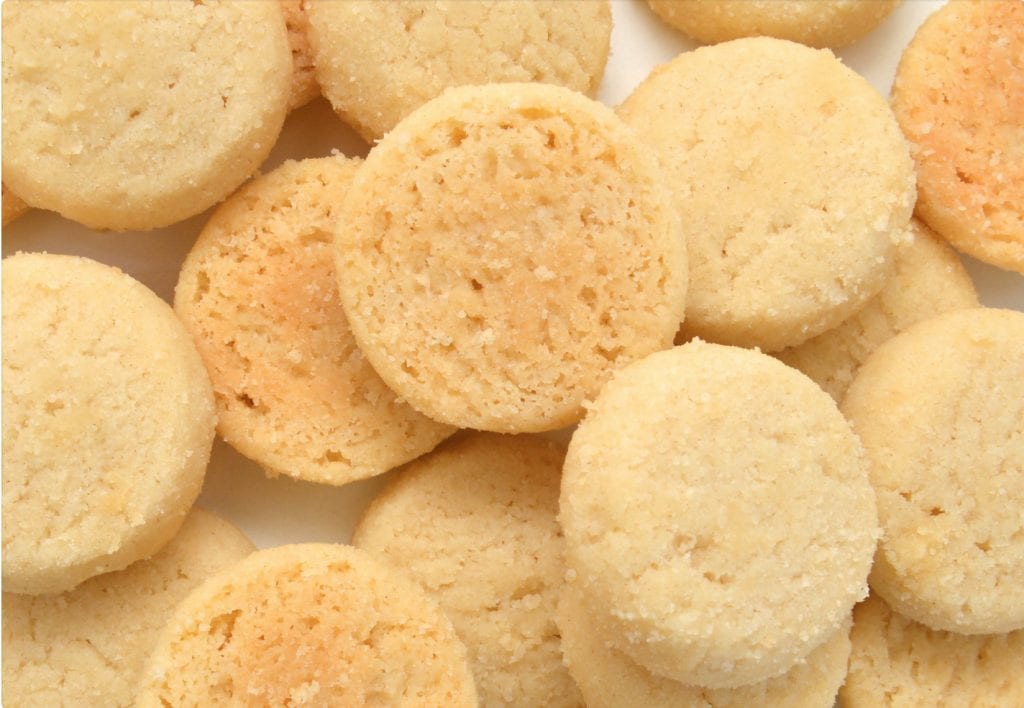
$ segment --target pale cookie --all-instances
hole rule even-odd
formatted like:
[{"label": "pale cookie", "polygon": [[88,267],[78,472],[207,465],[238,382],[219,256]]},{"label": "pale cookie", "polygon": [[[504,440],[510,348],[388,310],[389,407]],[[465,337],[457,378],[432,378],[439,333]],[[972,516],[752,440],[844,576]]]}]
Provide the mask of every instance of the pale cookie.
[{"label": "pale cookie", "polygon": [[27,211],[29,207],[22,199],[8,189],[6,183],[0,183],[0,199],[2,199],[2,224],[6,225],[19,217]]},{"label": "pale cookie", "polygon": [[427,416],[455,425],[504,432],[531,432],[568,426],[580,418],[583,401],[595,395],[614,368],[670,345],[683,312],[687,275],[685,245],[655,157],[608,108],[565,88],[539,84],[506,84],[452,89],[414,112],[373,149],[348,192],[337,231],[337,266],[344,309],[361,350],[387,384]]},{"label": "pale cookie", "polygon": [[853,646],[846,683],[840,691],[840,704],[845,708],[917,708],[921,706],[969,706],[973,708],[1001,708],[1024,705],[1024,630],[998,635],[968,636],[930,629],[896,614],[880,599],[873,595],[854,609]]},{"label": "pale cookie", "polygon": [[585,699],[588,708],[786,708],[831,708],[845,676],[850,652],[849,620],[829,639],[786,673],[774,678],[737,688],[711,689],[685,684],[653,674],[635,662],[604,639],[590,609],[575,587],[566,584],[558,606],[557,616],[565,660]]},{"label": "pale cookie", "polygon": [[412,706],[477,706],[476,696],[464,649],[443,614],[419,586],[368,553],[347,546],[306,543],[260,551],[212,578],[194,591],[180,604],[162,633],[144,671],[137,706],[223,705]]},{"label": "pale cookie", "polygon": [[89,0],[16,1],[3,3],[3,169],[5,181],[30,204],[51,210],[96,229],[143,230],[169,225],[200,212],[219,202],[251,175],[269,153],[283,125],[288,100],[292,64],[281,6],[276,2],[132,2]]},{"label": "pale cookie", "polygon": [[304,5],[307,0],[280,0],[286,24],[292,57],[292,83],[288,107],[289,111],[297,109],[320,95],[320,90],[316,80],[313,58],[308,36],[308,28],[309,24]]},{"label": "pale cookie", "polygon": [[950,312],[919,323],[882,345],[863,365],[844,399],[843,410],[859,435],[871,463],[871,481],[876,489],[883,534],[870,578],[872,588],[897,612],[933,628],[967,634],[1001,633],[1024,628],[1024,518],[1020,504],[1024,496],[1024,322],[1024,312],[980,308]]},{"label": "pale cookie", "polygon": [[575,683],[563,665],[555,611],[565,572],[561,532],[556,519],[564,447],[539,437],[514,437],[483,433],[467,433],[405,467],[369,506],[354,532],[353,545],[382,556],[420,582],[450,618],[459,637],[466,645],[482,706],[582,706]]},{"label": "pale cookie", "polygon": [[953,0],[933,14],[920,28],[902,55],[892,90],[892,107],[903,130],[910,142],[917,167],[919,194],[916,213],[956,248],[987,263],[1024,273],[1024,62],[1024,4],[1018,0],[972,2]]},{"label": "pale cookie", "polygon": [[914,240],[897,249],[894,272],[879,294],[857,313],[836,327],[798,346],[777,352],[775,356],[787,364],[802,371],[817,383],[837,401],[841,401],[860,366],[879,345],[917,322],[948,311],[979,306],[978,296],[970,277],[954,251],[922,222],[914,219],[910,222]]},{"label": "pale cookie", "polygon": [[593,96],[602,78],[609,52],[612,21],[608,0],[533,0],[529,2],[506,2],[502,0],[416,1],[405,2],[306,0],[318,82],[338,114],[370,141],[381,137],[417,107],[454,86],[507,82],[539,82],[559,85]]},{"label": "pale cookie", "polygon": [[152,559],[135,563],[124,570],[92,578],[69,593],[45,596],[3,595],[3,701],[10,706],[132,706],[137,682],[157,636],[178,603],[202,581],[253,552],[254,546],[236,527],[214,515],[194,508],[176,536]]},{"label": "pale cookie", "polygon": [[619,113],[659,154],[688,238],[691,286],[686,308],[687,329],[704,339],[773,351],[798,344],[834,327],[865,305],[881,289],[888,275],[895,244],[904,239],[915,196],[913,165],[907,146],[883,97],[829,52],[771,38],[751,38],[686,52],[653,72],[619,108]]},{"label": "pale cookie", "polygon": [[766,355],[746,349],[696,342],[652,355],[617,372],[598,397],[572,437],[563,472],[560,518],[565,536],[566,558],[592,610],[600,611],[608,640],[652,673],[689,684],[729,689],[783,674],[841,628],[855,603],[867,594],[866,582],[878,534],[874,495],[857,439],[829,396],[805,376]]},{"label": "pale cookie", "polygon": [[809,46],[838,48],[859,40],[880,24],[896,7],[899,0],[648,0],[650,7],[664,22],[702,43],[711,44],[744,37],[769,36],[798,42]]},{"label": "pale cookie", "polygon": [[342,214],[339,207],[361,162],[339,156],[288,163],[244,186],[213,214],[184,262],[175,294],[175,309],[195,341],[212,380],[218,408],[218,431],[229,444],[259,463],[270,473],[337,485],[383,473],[432,449],[455,429],[428,419],[399,400],[377,375],[356,346],[340,304],[332,252],[333,224]]},{"label": "pale cookie", "polygon": [[215,417],[211,385],[193,343],[169,306],[141,284],[116,269],[83,258],[42,254],[19,254],[3,260],[2,379],[3,473],[3,590],[30,594],[62,592],[97,574],[121,569],[156,552],[176,533],[200,490],[214,437]]}]

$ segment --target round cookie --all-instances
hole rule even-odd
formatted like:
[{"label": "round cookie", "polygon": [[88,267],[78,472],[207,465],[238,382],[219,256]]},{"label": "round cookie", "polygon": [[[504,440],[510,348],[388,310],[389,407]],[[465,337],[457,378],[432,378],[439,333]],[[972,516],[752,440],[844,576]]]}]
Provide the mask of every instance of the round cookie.
[{"label": "round cookie", "polygon": [[850,652],[849,621],[829,639],[783,675],[760,682],[735,688],[711,689],[685,684],[653,674],[603,639],[584,598],[572,584],[566,584],[563,589],[558,607],[557,617],[565,660],[585,699],[588,708],[746,708],[752,706],[763,708],[831,708],[845,676]]},{"label": "round cookie", "polygon": [[972,2],[951,0],[925,21],[904,51],[892,87],[892,107],[903,131],[911,143],[916,164],[919,194],[916,209],[918,216],[959,250],[995,266],[1024,273],[1024,113],[1024,4],[1015,0]]},{"label": "round cookie", "polygon": [[297,705],[477,706],[476,696],[464,649],[448,621],[418,585],[363,551],[342,545],[302,544],[259,551],[205,582],[181,603],[161,634],[145,668],[136,705],[140,707],[195,704],[204,705],[246,704]]},{"label": "round cookie", "polygon": [[338,114],[370,141],[380,138],[417,107],[441,94],[448,87],[505,82],[537,82],[560,85],[593,96],[602,78],[609,52],[612,19],[608,0],[534,0],[530,2],[502,2],[473,0],[445,3],[431,1],[371,2],[310,2],[307,7],[317,80]]},{"label": "round cookie", "polygon": [[777,352],[775,356],[785,363],[800,370],[817,383],[837,401],[841,401],[858,368],[879,345],[917,322],[948,311],[979,306],[978,296],[970,277],[953,250],[922,222],[912,218],[913,240],[897,249],[894,272],[879,294],[862,309],[837,327],[798,346]]},{"label": "round cookie", "polygon": [[3,698],[8,705],[59,705],[132,706],[137,681],[158,634],[178,603],[206,578],[245,557],[256,548],[236,527],[212,514],[194,509],[173,539],[153,558],[135,563],[124,570],[92,578],[70,592],[61,595],[31,596],[3,593]]},{"label": "round cookie", "polygon": [[876,490],[883,533],[870,578],[872,589],[898,613],[933,628],[967,634],[1001,633],[1024,628],[1024,522],[1019,501],[1024,494],[1024,312],[980,308],[952,312],[921,322],[885,343],[865,362],[843,400],[843,410],[862,440],[871,465],[871,480]]},{"label": "round cookie", "polygon": [[0,194],[2,194],[2,224],[6,225],[19,217],[27,211],[29,207],[22,199],[12,192],[8,190],[6,183],[0,183]]},{"label": "round cookie", "polygon": [[405,467],[369,506],[355,530],[352,544],[381,556],[413,577],[437,600],[467,648],[482,706],[582,706],[579,692],[562,663],[555,611],[565,572],[561,532],[556,519],[564,447],[540,437],[514,437],[469,432]]},{"label": "round cookie", "polygon": [[1024,705],[1024,676],[1019,669],[1024,663],[1024,630],[998,635],[968,636],[930,629],[896,614],[877,596],[873,595],[854,609],[853,647],[846,682],[839,694],[843,708],[873,708],[883,705],[893,708],[915,708],[919,706],[970,706],[974,708],[1000,708]]},{"label": "round cookie", "polygon": [[42,254],[19,254],[3,260],[3,381],[3,590],[31,594],[64,592],[96,574],[122,569],[137,560],[151,556],[177,532],[200,490],[214,437],[215,417],[212,390],[200,357],[171,308],[146,287],[116,269],[83,258]]},{"label": "round cookie", "polygon": [[414,112],[374,148],[348,191],[337,233],[337,265],[343,305],[359,347],[386,383],[425,415],[455,425],[502,432],[531,432],[560,428],[579,420],[584,400],[595,395],[614,368],[670,345],[684,307],[687,274],[685,246],[656,159],[609,109],[565,88],[538,84],[505,84],[452,89]]},{"label": "round cookie", "polygon": [[712,44],[744,37],[768,36],[789,40],[810,46],[838,48],[857,41],[879,25],[898,4],[898,0],[648,0],[650,7],[664,22],[702,43]]},{"label": "round cookie", "polygon": [[224,198],[253,173],[275,144],[286,114],[292,65],[280,3],[224,1],[144,3],[90,0],[56,0],[3,3],[3,169],[6,182],[31,205],[52,210],[95,229],[142,230],[165,226],[199,213]]},{"label": "round cookie", "polygon": [[288,37],[292,56],[292,83],[288,107],[289,111],[297,109],[320,95],[320,89],[316,81],[315,70],[308,34],[309,23],[304,6],[305,0],[280,0],[288,33]]},{"label": "round cookie", "polygon": [[651,72],[617,111],[658,152],[683,223],[690,257],[690,290],[687,297],[686,328],[707,340],[773,351],[798,344],[840,324],[878,293],[888,276],[896,242],[904,240],[915,197],[913,165],[908,148],[884,99],[863,79],[828,52],[772,38],[750,38],[696,49]]},{"label": "round cookie", "polygon": [[425,418],[395,396],[358,350],[341,307],[333,259],[332,232],[334,221],[343,216],[339,206],[361,162],[340,156],[289,162],[246,185],[221,206],[209,220],[183,264],[175,294],[175,310],[192,335],[212,380],[218,408],[218,430],[224,439],[273,474],[338,485],[379,474],[431,450],[455,429]]},{"label": "round cookie", "polygon": [[560,505],[567,560],[591,609],[601,608],[606,638],[650,672],[685,683],[717,688],[731,688],[768,679],[786,671],[839,630],[857,600],[863,599],[878,532],[874,497],[857,439],[829,396],[800,373],[757,351],[696,342],[652,355],[617,372],[598,397],[572,437],[564,467]]}]

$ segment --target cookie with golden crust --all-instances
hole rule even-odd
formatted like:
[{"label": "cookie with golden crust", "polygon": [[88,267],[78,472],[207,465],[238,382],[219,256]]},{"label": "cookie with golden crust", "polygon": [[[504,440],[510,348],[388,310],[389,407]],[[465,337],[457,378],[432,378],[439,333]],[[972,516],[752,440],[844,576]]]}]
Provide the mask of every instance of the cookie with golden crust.
[{"label": "cookie with golden crust", "polygon": [[579,420],[584,400],[595,395],[614,368],[670,345],[683,311],[687,280],[685,244],[655,157],[608,108],[566,88],[541,84],[496,84],[452,89],[408,116],[372,150],[346,196],[336,234],[336,261],[343,306],[360,348],[386,383],[425,415],[454,425],[503,432],[532,432],[563,427]]},{"label": "cookie with golden crust", "polygon": [[984,2],[951,0],[924,22],[903,52],[892,88],[892,106],[903,131],[911,142],[918,175],[917,215],[959,250],[995,266],[1024,273],[1024,120],[1024,4],[1014,0],[991,0]]},{"label": "cookie with golden crust", "polygon": [[191,334],[210,374],[217,403],[219,432],[225,440],[273,474],[338,485],[379,474],[429,451],[455,429],[424,417],[403,402],[382,381],[358,349],[339,302],[332,247],[334,221],[345,218],[339,207],[362,161],[340,156],[289,162],[244,186],[219,208],[204,227],[183,265],[175,294],[175,310]]},{"label": "cookie with golden crust", "polygon": [[2,183],[2,216],[2,224],[5,225],[19,217],[27,211],[29,207],[22,199],[8,189],[6,183]]},{"label": "cookie with golden crust", "polygon": [[883,533],[870,578],[872,590],[900,614],[933,628],[967,634],[1002,633],[1024,628],[1024,523],[1019,504],[1024,492],[1024,312],[979,308],[946,313],[917,324],[882,345],[861,367],[841,406],[861,439],[871,464],[871,481],[876,490]]},{"label": "cookie with golden crust", "polygon": [[259,551],[203,583],[178,606],[159,638],[143,672],[137,704],[141,707],[168,705],[314,705],[477,706],[476,694],[463,647],[443,614],[418,585],[370,554],[345,545],[301,544]]}]

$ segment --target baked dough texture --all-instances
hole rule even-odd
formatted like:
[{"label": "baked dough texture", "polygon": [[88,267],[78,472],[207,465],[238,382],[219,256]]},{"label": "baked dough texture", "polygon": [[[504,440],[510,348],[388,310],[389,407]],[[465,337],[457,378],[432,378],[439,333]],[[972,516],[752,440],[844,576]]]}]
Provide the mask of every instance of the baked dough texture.
[{"label": "baked dough texture", "polygon": [[426,418],[398,399],[377,375],[356,346],[339,301],[332,246],[334,221],[345,218],[339,207],[361,161],[338,156],[287,163],[244,186],[214,213],[186,258],[175,293],[175,309],[195,341],[212,380],[217,403],[219,434],[239,451],[260,463],[270,474],[338,485],[382,473],[431,450],[455,429]]},{"label": "baked dough texture", "polygon": [[292,58],[292,82],[288,107],[289,111],[297,109],[320,95],[320,90],[316,80],[312,51],[308,36],[309,23],[304,6],[306,0],[280,0],[287,29]]},{"label": "baked dough texture", "polygon": [[19,217],[27,211],[29,207],[21,198],[8,189],[6,183],[0,183],[0,194],[2,194],[2,224],[6,225]]},{"label": "baked dough texture", "polygon": [[278,2],[131,2],[95,0],[16,1],[3,3],[3,179],[30,204],[52,210],[95,229],[142,230],[165,226],[201,212],[224,198],[255,171],[272,149],[285,118],[292,72],[287,32]]},{"label": "baked dough texture", "polygon": [[783,708],[832,708],[837,691],[845,678],[850,651],[849,620],[830,638],[787,672],[775,678],[736,688],[711,689],[685,684],[653,674],[604,639],[584,598],[572,584],[566,584],[561,595],[557,615],[565,661],[583,693],[588,708]]},{"label": "baked dough texture", "polygon": [[3,352],[3,590],[30,594],[62,592],[97,574],[122,569],[137,560],[150,557],[176,533],[200,491],[214,438],[215,414],[210,382],[192,342],[169,306],[144,286],[118,270],[85,258],[40,254],[18,254],[3,260],[2,348]]},{"label": "baked dough texture", "polygon": [[380,138],[413,110],[450,87],[501,82],[536,82],[557,84],[593,97],[601,80],[609,53],[612,19],[608,0],[532,0],[528,2],[507,2],[503,0],[463,0],[447,2],[413,0],[403,2],[308,0],[306,4],[317,76],[324,93],[340,116],[370,141]]},{"label": "baked dough texture", "polygon": [[913,240],[900,246],[896,254],[893,273],[879,294],[858,312],[836,327],[800,345],[777,352],[775,356],[785,363],[800,370],[817,383],[838,402],[842,400],[859,367],[879,345],[917,322],[948,311],[979,306],[978,296],[970,277],[956,254],[939,236],[917,219],[911,219]]},{"label": "baked dough texture", "polygon": [[415,111],[373,149],[346,196],[336,238],[337,268],[344,309],[359,346],[384,381],[423,414],[454,425],[503,432],[533,432],[565,427],[579,419],[584,399],[594,396],[614,368],[671,344],[684,308],[687,276],[685,244],[655,157],[609,109],[566,88],[537,84],[497,84],[453,89]]},{"label": "baked dough texture", "polygon": [[926,19],[904,51],[893,84],[892,107],[907,138],[911,141],[918,177],[917,215],[960,250],[995,266],[1024,273],[1024,119],[1024,3],[1013,0],[976,2],[953,0]]},{"label": "baked dough texture", "polygon": [[583,706],[575,684],[563,665],[555,611],[565,572],[561,532],[556,519],[564,446],[540,437],[466,433],[405,467],[369,506],[354,532],[353,545],[382,556],[417,580],[438,602],[467,648],[482,706],[543,706],[553,708]]},{"label": "baked dough texture", "polygon": [[590,607],[601,614],[607,640],[651,672],[687,684],[729,689],[783,674],[839,630],[855,603],[867,594],[867,578],[878,535],[875,501],[859,442],[829,396],[802,374],[759,352],[697,341],[655,354],[618,371],[600,394],[573,435],[563,471],[559,516],[565,537],[567,563]]},{"label": "baked dough texture", "polygon": [[445,617],[419,586],[366,552],[346,546],[327,544],[300,544],[259,551],[203,583],[181,603],[163,631],[144,671],[137,706],[189,705],[392,706],[477,706],[476,695],[464,648]]},{"label": "baked dough texture", "polygon": [[846,682],[840,692],[840,704],[845,708],[875,708],[882,705],[894,708],[917,708],[921,706],[963,706],[973,708],[1001,708],[1024,705],[1024,676],[1020,671],[1024,654],[1024,630],[1007,634],[969,636],[931,629],[896,614],[877,596],[873,595],[854,609],[853,647]]},{"label": "baked dough texture", "polygon": [[256,550],[253,545],[237,528],[213,514],[194,508],[176,536],[151,559],[138,562],[121,571],[94,577],[70,592],[58,595],[30,596],[3,593],[3,698],[6,706],[65,706],[133,706],[136,684],[157,636],[178,603],[199,583]]},{"label": "baked dough texture", "polygon": [[896,7],[900,0],[648,0],[651,9],[666,23],[702,43],[712,44],[744,37],[767,36],[794,41],[813,47],[842,47],[861,39],[879,25]]},{"label": "baked dough texture", "polygon": [[861,438],[871,464],[871,481],[876,489],[883,534],[870,578],[872,589],[898,613],[933,628],[967,634],[1002,633],[1024,628],[1024,522],[1019,501],[1024,498],[1024,323],[1024,312],[980,308],[950,312],[917,324],[881,346],[862,367],[843,401],[843,410]]},{"label": "baked dough texture", "polygon": [[915,196],[913,163],[906,143],[884,98],[862,78],[828,52],[773,38],[749,38],[696,49],[654,70],[619,107],[618,113],[658,153],[682,220],[690,256],[690,284],[686,312],[688,330],[706,340],[773,351],[797,345],[840,324],[876,295],[888,277],[896,243],[905,240]]}]

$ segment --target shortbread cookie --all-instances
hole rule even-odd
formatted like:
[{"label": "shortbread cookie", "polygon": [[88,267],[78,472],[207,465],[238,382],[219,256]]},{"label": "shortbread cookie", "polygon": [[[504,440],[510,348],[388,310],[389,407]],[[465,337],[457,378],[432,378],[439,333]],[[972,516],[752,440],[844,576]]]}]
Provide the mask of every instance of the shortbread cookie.
[{"label": "shortbread cookie", "polygon": [[465,652],[444,615],[419,586],[367,553],[347,546],[324,544],[303,544],[260,551],[207,581],[182,601],[162,633],[144,671],[137,705],[141,707],[168,705],[286,705],[477,706],[476,695]]},{"label": "shortbread cookie", "polygon": [[279,3],[208,0],[201,2],[133,2],[86,0],[44,0],[3,3],[3,179],[28,202],[97,229],[140,230],[164,226],[199,213],[221,200],[252,174],[270,152],[284,121],[292,75],[287,32]]},{"label": "shortbread cookie", "polygon": [[430,417],[459,426],[506,432],[531,432],[567,426],[580,418],[583,400],[594,396],[615,367],[670,345],[684,307],[687,274],[685,244],[655,157],[609,109],[565,88],[538,84],[506,84],[452,89],[412,114],[373,149],[349,190],[337,228],[337,264],[344,310],[363,353],[389,386]]},{"label": "shortbread cookie", "polygon": [[308,38],[308,19],[304,6],[305,0],[280,0],[286,24],[292,57],[292,84],[288,105],[289,111],[297,109],[320,95],[320,90],[316,80],[311,47]]},{"label": "shortbread cookie", "polygon": [[807,374],[837,401],[841,401],[860,366],[879,345],[917,322],[948,311],[979,306],[978,296],[970,277],[954,251],[920,220],[912,219],[913,240],[897,249],[894,272],[879,294],[861,310],[835,328],[798,346],[776,353],[777,358]]},{"label": "shortbread cookie", "polygon": [[609,52],[612,21],[608,0],[534,0],[528,3],[487,0],[380,2],[376,0],[307,2],[316,72],[324,93],[339,114],[368,140],[380,138],[415,108],[442,93],[447,87],[502,82],[539,82],[560,85],[593,96],[601,80]]},{"label": "shortbread cookie", "polygon": [[952,312],[921,322],[881,346],[863,365],[843,401],[843,410],[859,435],[871,463],[871,480],[876,490],[883,533],[870,580],[873,590],[899,613],[933,628],[967,634],[1001,633],[1024,628],[1024,520],[1019,501],[1024,498],[1024,328],[1024,312],[980,308]]},{"label": "shortbread cookie", "polygon": [[67,594],[43,596],[3,594],[3,699],[10,706],[132,706],[137,682],[157,636],[177,604],[202,581],[256,550],[250,541],[234,526],[210,513],[194,509],[177,534],[153,559],[138,562],[121,571],[92,578]]},{"label": "shortbread cookie", "polygon": [[970,706],[974,708],[1001,708],[1024,705],[1024,630],[998,635],[968,636],[930,629],[896,614],[880,599],[873,595],[854,610],[853,647],[846,682],[839,694],[843,708],[874,708],[881,706],[896,708],[917,708],[921,706]]},{"label": "shortbread cookie", "polygon": [[855,603],[867,594],[867,578],[878,535],[874,496],[857,439],[829,396],[806,377],[769,356],[750,350],[696,342],[652,355],[617,372],[598,397],[572,437],[563,472],[560,518],[565,536],[566,558],[592,610],[602,609],[607,639],[652,673],[689,684],[728,689],[783,674],[841,628]]},{"label": "shortbread cookie", "polygon": [[838,48],[857,41],[879,25],[898,4],[898,0],[647,0],[653,11],[666,23],[700,42],[711,44],[744,37],[767,36],[790,40],[814,47]]},{"label": "shortbread cookie", "polygon": [[383,557],[412,576],[438,601],[467,648],[481,703],[486,706],[582,706],[576,685],[563,665],[555,611],[565,572],[561,532],[556,519],[564,447],[540,437],[515,437],[469,432],[405,467],[371,504],[354,532],[353,544]]},{"label": "shortbread cookie", "polygon": [[287,163],[246,185],[221,206],[205,226],[183,265],[175,295],[175,309],[194,339],[214,385],[220,435],[242,453],[257,461],[270,473],[338,485],[379,474],[423,454],[453,432],[454,428],[429,420],[398,399],[382,381],[357,348],[339,301],[332,251],[333,221],[344,217],[339,207],[361,161],[340,156]]},{"label": "shortbread cookie", "polygon": [[907,145],[884,99],[868,83],[828,52],[772,38],[751,38],[690,51],[652,72],[620,107],[618,112],[659,154],[688,238],[691,286],[687,301],[687,329],[705,339],[772,351],[796,345],[838,325],[878,293],[889,274],[895,244],[905,239],[915,196],[913,165]]},{"label": "shortbread cookie", "polygon": [[831,708],[845,676],[850,649],[849,620],[829,639],[782,676],[735,688],[711,689],[685,684],[653,674],[621,652],[604,639],[590,609],[576,588],[566,584],[560,599],[557,616],[565,660],[583,695],[588,708],[794,708]]},{"label": "shortbread cookie", "polygon": [[22,199],[8,189],[6,183],[0,183],[0,191],[2,202],[2,224],[5,225],[19,217],[27,211],[29,207]]},{"label": "shortbread cookie", "polygon": [[893,86],[892,107],[905,134],[911,142],[918,176],[917,214],[959,250],[996,266],[1024,273],[1024,119],[1024,4],[1018,0],[972,2],[953,0],[938,10],[922,25],[902,55]]},{"label": "shortbread cookie", "polygon": [[201,487],[214,436],[215,414],[210,382],[192,342],[168,305],[144,286],[118,270],[84,258],[41,254],[19,254],[3,260],[3,397],[3,590],[28,594],[64,592],[95,575],[121,569],[156,552],[177,532]]}]

